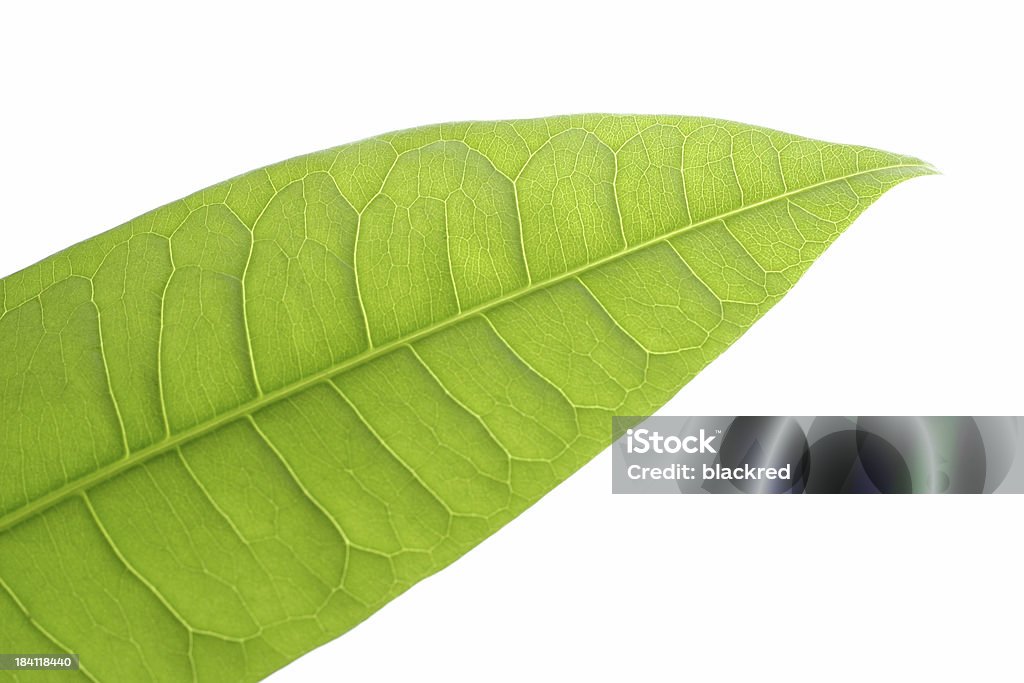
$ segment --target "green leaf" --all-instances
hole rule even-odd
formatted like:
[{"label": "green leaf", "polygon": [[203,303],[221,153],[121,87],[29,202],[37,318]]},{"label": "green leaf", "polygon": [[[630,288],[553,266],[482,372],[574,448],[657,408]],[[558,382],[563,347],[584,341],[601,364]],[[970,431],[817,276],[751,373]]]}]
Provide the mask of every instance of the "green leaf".
[{"label": "green leaf", "polygon": [[83,676],[105,680],[255,680],[354,626],[410,586],[461,556],[575,471],[611,442],[611,416],[651,414],[768,310],[859,213],[891,186],[933,170],[920,160],[860,147],[824,143],[750,126],[701,118],[589,115],[532,120],[450,124],[394,133],[293,159],[241,176],[162,207],[0,281],[0,652],[80,652]]}]

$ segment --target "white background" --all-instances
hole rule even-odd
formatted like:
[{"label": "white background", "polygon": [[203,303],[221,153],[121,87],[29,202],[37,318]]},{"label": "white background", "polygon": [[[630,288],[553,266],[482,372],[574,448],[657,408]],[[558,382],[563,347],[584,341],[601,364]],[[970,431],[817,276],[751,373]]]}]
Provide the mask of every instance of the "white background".
[{"label": "white background", "polygon": [[[609,3],[344,3],[217,6],[175,1],[157,13],[137,3],[6,3],[0,13],[0,193],[0,276],[190,192],[257,166],[389,130],[448,120],[527,117],[587,111],[710,115],[921,156],[945,173],[901,185],[876,203],[765,318],[664,408],[666,414],[1024,414],[1021,305],[1024,234],[1019,206],[1022,147],[1020,19],[1009,2],[931,3],[671,3],[656,5],[634,1]],[[696,680],[1020,680],[1020,618],[1024,605],[1020,542],[1024,498],[612,497],[607,453],[448,570],[415,587],[351,633],[280,671],[275,683],[345,679],[353,681],[658,680],[694,675]]]}]

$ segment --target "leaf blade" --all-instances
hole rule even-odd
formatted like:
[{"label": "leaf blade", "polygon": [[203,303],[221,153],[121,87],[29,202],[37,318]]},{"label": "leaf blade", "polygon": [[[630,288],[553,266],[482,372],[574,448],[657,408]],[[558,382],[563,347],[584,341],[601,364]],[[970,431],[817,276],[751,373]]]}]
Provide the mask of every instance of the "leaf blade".
[{"label": "leaf blade", "polygon": [[[10,352],[0,370],[4,415],[20,415],[0,430],[0,445],[17,455],[13,476],[35,468],[34,484],[0,489],[0,546],[15,547],[29,537],[63,558],[50,526],[73,529],[109,554],[101,571],[73,573],[83,584],[130,569],[139,613],[150,614],[179,648],[163,665],[205,677],[235,657],[243,679],[259,676],[350,627],[416,581],[459,557],[602,449],[607,442],[609,415],[651,413],[770,307],[856,216],[893,184],[933,170],[915,159],[854,147],[821,143],[738,124],[680,117],[584,116],[530,121],[458,124],[405,131],[284,162],[221,184],[149,214],[4,280],[0,338]],[[75,637],[89,610],[73,618],[54,618],[46,585],[71,584],[68,571],[0,558],[0,577],[16,576],[7,588]],[[94,609],[123,630],[134,622],[103,601]],[[116,639],[98,637],[79,649],[122,651]],[[288,510],[285,532],[272,525],[268,510]],[[151,519],[124,522],[149,504],[157,507]],[[148,662],[121,657],[136,678]],[[79,333],[71,343],[53,330],[58,323]],[[58,424],[56,442],[43,440],[41,426]],[[192,594],[221,599],[218,612]],[[175,551],[157,553],[154,538]],[[19,420],[28,405],[40,413]]]}]

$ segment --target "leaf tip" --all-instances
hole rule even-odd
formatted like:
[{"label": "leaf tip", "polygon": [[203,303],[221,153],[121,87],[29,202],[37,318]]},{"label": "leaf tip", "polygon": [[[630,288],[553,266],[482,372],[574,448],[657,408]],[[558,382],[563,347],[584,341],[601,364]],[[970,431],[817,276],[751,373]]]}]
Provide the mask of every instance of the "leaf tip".
[{"label": "leaf tip", "polygon": [[906,157],[908,165],[915,167],[916,174],[921,176],[932,175],[942,175],[942,171],[933,164],[924,160],[914,157]]}]

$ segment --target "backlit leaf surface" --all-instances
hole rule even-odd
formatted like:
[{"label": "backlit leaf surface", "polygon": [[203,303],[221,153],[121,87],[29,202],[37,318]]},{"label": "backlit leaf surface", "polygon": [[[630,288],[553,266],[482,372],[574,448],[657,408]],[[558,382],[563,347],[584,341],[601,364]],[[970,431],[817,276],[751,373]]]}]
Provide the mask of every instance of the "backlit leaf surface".
[{"label": "backlit leaf surface", "polygon": [[932,169],[920,160],[860,147],[824,143],[746,125],[700,118],[586,115],[533,120],[447,124],[389,134],[279,163],[198,191],[0,281],[0,652],[79,652],[83,677],[109,681],[258,679],[355,625],[411,585],[454,561],[609,445],[611,415],[646,415],[657,409],[773,305],[857,215],[891,186]]}]

